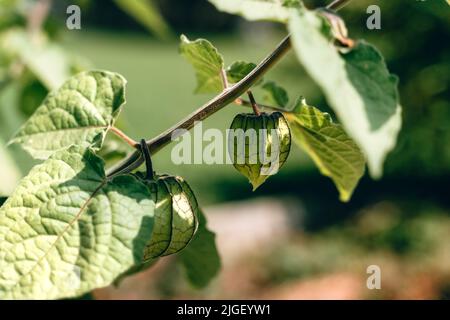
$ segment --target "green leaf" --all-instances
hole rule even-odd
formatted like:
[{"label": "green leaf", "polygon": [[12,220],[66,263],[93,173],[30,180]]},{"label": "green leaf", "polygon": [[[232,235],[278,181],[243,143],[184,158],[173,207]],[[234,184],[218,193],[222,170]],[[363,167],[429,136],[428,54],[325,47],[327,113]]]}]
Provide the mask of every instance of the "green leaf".
[{"label": "green leaf", "polygon": [[262,87],[262,88],[265,92],[264,98],[266,102],[270,105],[279,107],[284,108],[286,107],[289,101],[289,99],[287,91],[283,88],[279,86],[274,82],[272,81],[267,81]]},{"label": "green leaf", "polygon": [[240,81],[248,75],[257,65],[253,63],[249,63],[244,61],[236,61],[226,69],[228,81],[231,83],[236,83]]},{"label": "green leaf", "polygon": [[148,260],[144,262],[137,263],[124,273],[120,275],[116,279],[113,283],[114,287],[119,287],[124,280],[129,277],[137,274],[147,270],[154,266],[159,260],[160,259],[154,259],[152,260]]},{"label": "green leaf", "polygon": [[214,93],[221,92],[223,87],[221,76],[221,71],[224,67],[224,62],[223,58],[215,47],[208,41],[204,39],[198,39],[194,41],[190,41],[186,36],[182,35],[181,37],[180,52],[193,66],[196,72],[197,84],[196,93]]},{"label": "green leaf", "polygon": [[206,218],[203,213],[199,210],[199,226],[196,234],[187,247],[182,251],[179,254],[181,261],[185,268],[188,280],[196,287],[201,288],[207,286],[212,279],[217,275],[221,267],[221,263],[215,240],[215,234],[209,230],[208,231]]},{"label": "green leaf", "polygon": [[36,110],[48,94],[48,90],[40,81],[35,78],[29,79],[27,76],[26,79],[23,79],[23,83],[20,88],[19,99],[19,108],[22,114],[27,118],[31,116]]},{"label": "green leaf", "polygon": [[232,14],[240,15],[248,20],[254,21],[259,20],[264,20],[280,22],[287,22],[290,16],[289,8],[302,6],[301,1],[297,0],[220,0],[209,0],[218,10]]},{"label": "green leaf", "polygon": [[145,27],[150,31],[154,33],[159,37],[164,39],[169,37],[171,33],[170,29],[155,4],[153,0],[115,0],[116,4],[125,12]]},{"label": "green leaf", "polygon": [[107,132],[112,125],[125,101],[125,90],[126,80],[119,74],[103,71],[82,72],[71,78],[58,90],[50,93],[39,108],[19,130],[10,143],[20,143],[24,149],[37,159],[45,159],[55,152],[74,144],[82,144],[86,142],[90,144],[96,149],[100,148]]},{"label": "green leaf", "polygon": [[50,42],[42,34],[38,34],[38,39],[31,39],[29,34],[24,29],[12,29],[2,36],[0,43],[0,49],[9,53],[9,54],[19,58],[36,76],[49,90],[53,90],[61,86],[71,75],[71,59],[70,55],[57,45]]},{"label": "green leaf", "polygon": [[12,82],[1,90],[0,91],[0,137],[5,143],[23,122],[23,118],[18,109],[19,109],[18,103],[19,99],[20,85],[17,81]]},{"label": "green leaf", "polygon": [[0,209],[0,299],[54,299],[80,296],[96,288],[108,286],[120,275],[142,260],[145,246],[152,232],[155,203],[151,199],[148,188],[131,176],[123,176],[107,181],[102,160],[93,154],[92,150],[76,146],[67,149],[56,153],[42,164],[34,167]]},{"label": "green leaf", "polygon": [[350,137],[346,134],[341,125],[333,123],[331,118],[328,113],[323,113],[315,107],[307,106],[304,101],[301,101],[292,113],[286,113],[285,115],[290,125],[294,141],[309,154],[323,175],[330,177],[335,184],[340,194],[341,201],[348,201],[357,185],[365,170],[365,160],[364,156],[358,147]]},{"label": "green leaf", "polygon": [[362,41],[358,42],[353,49],[346,53],[342,53],[333,45],[331,30],[327,21],[316,12],[304,10],[294,10],[289,25],[289,29],[292,35],[292,43],[298,58],[310,75],[323,90],[330,105],[334,110],[345,129],[360,147],[366,155],[371,175],[376,178],[382,175],[383,163],[388,153],[394,148],[401,125],[401,109],[397,89],[397,78],[390,74],[380,53],[372,46]]},{"label": "green leaf", "polygon": [[21,176],[20,171],[14,162],[11,156],[5,146],[2,139],[0,137],[0,178],[1,176],[0,185],[0,196],[4,195],[3,196],[11,194],[19,181]]}]

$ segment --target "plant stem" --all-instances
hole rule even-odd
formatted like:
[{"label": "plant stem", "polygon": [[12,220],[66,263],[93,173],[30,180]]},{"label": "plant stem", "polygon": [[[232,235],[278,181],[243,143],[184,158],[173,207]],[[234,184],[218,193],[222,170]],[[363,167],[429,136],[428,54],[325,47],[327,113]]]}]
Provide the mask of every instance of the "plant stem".
[{"label": "plant stem", "polygon": [[223,89],[226,90],[230,87],[229,86],[226,70],[222,68],[220,74],[223,86]]},{"label": "plant stem", "polygon": [[128,136],[122,131],[116,127],[112,126],[113,127],[110,127],[111,132],[112,132],[117,136],[127,143],[129,145],[134,148],[138,148],[139,146],[139,144],[134,140]]},{"label": "plant stem", "polygon": [[[265,105],[258,103],[258,107],[262,108],[263,109],[267,109],[275,111],[285,112],[289,112],[291,111],[280,107]],[[250,101],[245,100],[241,98],[239,98],[235,100],[234,103],[240,106],[251,107],[252,107],[252,105]]]},{"label": "plant stem", "polygon": [[29,13],[27,17],[27,28],[29,33],[34,41],[38,32],[42,27],[49,13],[51,6],[51,0],[38,0],[35,4]]},{"label": "plant stem", "polygon": [[336,11],[341,9],[348,4],[351,0],[336,0],[334,1],[325,7],[328,9],[334,10]]},{"label": "plant stem", "polygon": [[261,113],[259,109],[255,99],[251,90],[248,90],[247,93],[248,96],[250,101],[251,106],[255,115],[259,116]]},{"label": "plant stem", "polygon": [[140,149],[144,158],[146,166],[146,174],[145,176],[146,180],[152,180],[154,179],[154,175],[152,162],[149,150],[148,151],[148,146],[145,140],[146,139],[142,139],[140,145]]},{"label": "plant stem", "polygon": [[[183,129],[188,130],[192,128],[197,121],[201,121],[209,117],[229,104],[239,97],[244,93],[255,83],[274,65],[288,52],[291,47],[289,35],[276,47],[274,51],[270,54],[254,69],[243,79],[208,102],[203,106],[169,129],[147,142],[150,151],[152,155],[168,144],[172,141],[172,135],[176,130]],[[138,168],[143,162],[141,152],[137,151],[130,155],[122,162],[117,166],[108,171],[108,178],[119,174],[128,173]]]},{"label": "plant stem", "polygon": [[[185,118],[170,128],[154,138],[147,141],[150,153],[153,155],[167,145],[172,141],[172,134],[177,130],[184,129],[189,130],[194,126],[197,121],[201,121],[209,117],[237,99],[248,90],[289,51],[291,47],[290,36],[288,34],[280,43],[265,59],[244,78],[240,81],[227,89]],[[108,178],[121,174],[130,173],[144,163],[144,159],[140,151],[135,151],[114,167],[108,170]],[[347,4],[350,0],[335,0],[326,7],[327,9],[338,10]],[[222,75],[222,80],[225,82],[226,75]]]}]

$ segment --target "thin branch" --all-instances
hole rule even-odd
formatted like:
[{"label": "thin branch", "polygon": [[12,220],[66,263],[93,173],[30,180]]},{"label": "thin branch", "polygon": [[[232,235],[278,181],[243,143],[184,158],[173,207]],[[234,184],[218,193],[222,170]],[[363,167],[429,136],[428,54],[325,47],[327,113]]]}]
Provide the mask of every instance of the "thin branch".
[{"label": "thin branch", "polygon": [[117,136],[120,138],[129,145],[134,148],[138,148],[139,144],[134,140],[130,137],[128,136],[122,131],[116,127],[112,126],[113,127],[110,127],[111,132],[112,132]]},{"label": "thin branch", "polygon": [[248,96],[250,101],[251,106],[253,110],[254,114],[259,116],[261,113],[255,99],[251,90],[248,90],[247,93]]},{"label": "thin branch", "polygon": [[[172,141],[172,135],[176,130],[183,129],[188,130],[192,128],[197,121],[201,121],[207,118],[231,103],[243,94],[254,84],[261,79],[263,75],[285,55],[291,47],[289,35],[276,47],[274,51],[270,54],[254,69],[243,79],[208,102],[203,106],[169,129],[147,142],[150,151],[152,155],[168,144]],[[131,172],[136,169],[144,162],[140,152],[136,151],[117,166],[108,171],[108,176],[111,177],[119,174]]]},{"label": "thin branch", "polygon": [[[266,105],[258,103],[258,107],[264,109],[265,109],[282,112],[289,112],[291,111],[280,107]],[[234,103],[240,106],[250,107],[251,109],[252,105],[251,102],[243,99],[241,98],[239,98],[235,100]]]},{"label": "thin branch", "polygon": [[152,162],[150,153],[148,149],[148,145],[146,143],[145,139],[142,139],[140,145],[140,149],[144,158],[146,166],[146,174],[145,176],[146,180],[153,180],[154,178],[154,174]]},{"label": "thin branch", "polygon": [[[291,48],[290,34],[281,41],[281,43],[266,58],[243,79],[208,102],[203,106],[164,132],[152,139],[147,141],[150,153],[153,155],[167,145],[172,141],[172,134],[177,130],[182,129],[189,130],[194,126],[197,121],[201,121],[209,117],[237,99],[251,88],[255,83],[261,79],[263,75],[275,65]],[[143,164],[144,160],[140,151],[136,151],[128,156],[120,163],[108,171],[108,177],[112,177],[121,174],[130,172],[136,169]],[[338,10],[347,4],[351,0],[336,0],[327,6],[328,9]]]},{"label": "thin branch", "polygon": [[226,70],[222,68],[220,73],[221,79],[223,85],[223,89],[226,90],[229,88],[229,84],[227,76]]},{"label": "thin branch", "polygon": [[37,33],[42,27],[49,13],[51,6],[51,0],[38,0],[32,8],[27,17],[27,27],[28,31],[34,39]]},{"label": "thin branch", "polygon": [[351,0],[336,0],[325,7],[328,9],[334,10],[336,11],[341,9],[347,5]]}]

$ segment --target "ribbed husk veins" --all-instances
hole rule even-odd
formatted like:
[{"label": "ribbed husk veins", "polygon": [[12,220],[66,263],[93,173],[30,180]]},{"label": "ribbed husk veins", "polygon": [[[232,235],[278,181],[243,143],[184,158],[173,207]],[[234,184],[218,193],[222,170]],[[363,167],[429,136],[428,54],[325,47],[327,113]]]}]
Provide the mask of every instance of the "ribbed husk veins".
[{"label": "ribbed husk veins", "polygon": [[234,166],[238,171],[248,178],[254,190],[260,186],[269,176],[276,174],[286,161],[290,152],[291,140],[291,136],[289,126],[281,112],[275,112],[270,114],[262,113],[260,115],[252,114],[239,114],[234,118],[229,132],[228,143],[228,149],[229,155]]},{"label": "ribbed husk veins", "polygon": [[154,201],[156,205],[155,211],[153,232],[150,240],[146,247],[144,254],[144,261],[151,259],[176,253],[186,247],[195,234],[198,226],[198,203],[191,189],[184,179],[177,176],[161,175],[152,180],[146,182],[151,192]]}]

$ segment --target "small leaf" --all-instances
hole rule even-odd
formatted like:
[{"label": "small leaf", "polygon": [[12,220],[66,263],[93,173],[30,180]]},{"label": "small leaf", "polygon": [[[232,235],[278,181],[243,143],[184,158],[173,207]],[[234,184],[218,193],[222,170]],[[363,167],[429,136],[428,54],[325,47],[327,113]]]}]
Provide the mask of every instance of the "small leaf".
[{"label": "small leaf", "polygon": [[142,260],[145,246],[152,232],[154,209],[155,205],[146,186],[131,176],[121,176],[110,181],[106,179],[102,160],[89,149],[75,146],[56,153],[42,164],[34,167],[0,209],[0,299],[54,299],[80,296],[96,288],[108,286],[120,275]]},{"label": "small leaf", "polygon": [[289,25],[289,29],[292,35],[292,43],[299,60],[310,75],[323,90],[330,105],[336,113],[346,131],[366,154],[371,175],[376,178],[380,177],[382,173],[383,163],[388,153],[394,148],[401,125],[401,110],[397,88],[397,78],[390,74],[380,53],[372,46],[362,41],[358,42],[353,49],[345,53],[341,53],[334,45],[332,39],[331,29],[327,21],[319,13],[304,10],[294,10]]},{"label": "small leaf", "polygon": [[223,58],[215,47],[208,41],[204,39],[198,39],[194,41],[190,41],[186,36],[182,35],[181,37],[180,52],[193,66],[196,72],[197,84],[196,93],[214,93],[221,92],[223,87],[221,76],[221,71],[224,67],[224,62]]},{"label": "small leaf", "polygon": [[304,102],[291,113],[285,114],[290,126],[294,141],[303,149],[308,153],[318,167],[322,174],[331,178],[335,184],[340,194],[341,201],[348,201],[357,185],[365,170],[365,160],[364,156],[358,147],[345,132],[341,125],[333,123],[331,118],[328,113],[323,113],[316,108],[306,105]]},{"label": "small leaf", "polygon": [[188,280],[196,287],[201,288],[207,286],[212,279],[217,275],[221,267],[221,263],[215,240],[215,234],[208,229],[206,218],[203,213],[199,210],[199,225],[198,230],[195,236],[188,246],[182,251],[179,254],[181,261],[185,268]]},{"label": "small leaf", "polygon": [[279,86],[274,82],[272,81],[267,81],[262,87],[262,88],[265,92],[266,93],[264,97],[265,101],[270,105],[279,107],[284,108],[288,105],[289,99],[287,91],[283,88]]},{"label": "small leaf", "polygon": [[232,14],[240,15],[248,20],[254,21],[259,20],[264,20],[280,22],[287,22],[290,16],[289,9],[290,8],[303,6],[301,0],[287,0],[283,1],[279,0],[209,0],[218,10]]},{"label": "small leaf", "polygon": [[230,83],[236,83],[240,81],[244,78],[255,68],[256,68],[256,64],[243,61],[236,61],[226,69],[228,79]]},{"label": "small leaf", "polygon": [[1,176],[0,185],[0,196],[8,195],[13,192],[14,188],[15,188],[19,181],[21,176],[20,171],[14,162],[9,152],[5,146],[1,138],[0,139],[0,178]]},{"label": "small leaf", "polygon": [[50,93],[38,109],[21,128],[10,143],[20,143],[24,149],[37,159],[46,159],[54,152],[65,148],[73,144],[90,143],[94,149],[100,148],[107,132],[112,125],[125,101],[125,90],[126,80],[118,74],[104,71],[93,71],[81,73],[71,78],[58,90]]},{"label": "small leaf", "polygon": [[167,25],[153,0],[115,0],[116,4],[125,12],[145,27],[150,31],[154,33],[161,38],[167,38],[171,34],[169,26]]}]

